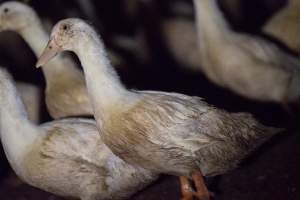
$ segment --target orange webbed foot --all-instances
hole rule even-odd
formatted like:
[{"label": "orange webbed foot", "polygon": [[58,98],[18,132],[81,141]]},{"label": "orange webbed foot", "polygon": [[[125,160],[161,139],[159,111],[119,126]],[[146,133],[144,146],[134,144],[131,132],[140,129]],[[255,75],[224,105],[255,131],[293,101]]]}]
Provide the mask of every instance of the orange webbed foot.
[{"label": "orange webbed foot", "polygon": [[193,197],[197,198],[199,200],[210,200],[211,193],[210,193],[205,184],[205,182],[202,174],[201,171],[196,171],[192,174],[192,178],[193,180],[195,185],[196,191],[193,189],[187,177],[181,176],[180,179],[182,196],[181,200],[193,200]]}]

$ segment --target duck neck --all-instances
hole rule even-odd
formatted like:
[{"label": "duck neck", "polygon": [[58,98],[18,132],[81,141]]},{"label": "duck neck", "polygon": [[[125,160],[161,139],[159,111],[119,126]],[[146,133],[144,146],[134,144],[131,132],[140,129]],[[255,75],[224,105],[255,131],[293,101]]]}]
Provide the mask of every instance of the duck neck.
[{"label": "duck neck", "polygon": [[225,19],[221,11],[218,7],[216,0],[194,0],[195,11],[196,15],[196,20],[199,44],[202,52],[205,52],[206,49],[212,47],[218,47],[224,43],[233,33]]},{"label": "duck neck", "polygon": [[[42,68],[46,80],[47,86],[50,86],[59,80],[59,79],[63,74],[64,81],[66,81],[65,79],[73,79],[74,77],[78,77],[78,74],[80,74],[80,70],[79,70],[71,59],[67,57],[62,58],[62,57],[63,56],[59,55],[57,57],[53,59]],[[20,32],[21,35],[27,43],[31,48],[37,57],[39,57],[43,51],[46,46],[49,39],[49,36],[42,26],[41,22],[37,21],[39,22],[33,23],[32,24],[32,25],[22,29]]]},{"label": "duck neck", "polygon": [[0,87],[0,131],[1,139],[6,155],[12,166],[18,165],[19,162],[22,161],[22,157],[26,154],[37,137],[37,129],[36,125],[32,124],[29,120],[23,104],[20,97],[17,92],[15,87],[11,81],[7,79],[3,79],[1,76]]},{"label": "duck neck", "polygon": [[81,62],[85,75],[87,87],[91,101],[92,102],[96,118],[105,118],[109,113],[108,111],[116,108],[121,103],[125,104],[129,102],[133,102],[134,93],[127,90],[122,84],[116,72],[112,66],[107,56],[105,48],[103,43],[99,37],[94,33],[85,37],[89,38],[86,40],[81,40],[85,43],[78,43],[78,47],[74,51],[78,56]]},{"label": "duck neck", "polygon": [[31,48],[37,57],[38,56],[42,53],[42,52],[46,45],[49,38],[49,36],[46,32],[42,26],[41,22],[33,22],[35,23],[30,23],[30,26],[27,26],[19,30],[21,31],[19,32],[26,42]]}]

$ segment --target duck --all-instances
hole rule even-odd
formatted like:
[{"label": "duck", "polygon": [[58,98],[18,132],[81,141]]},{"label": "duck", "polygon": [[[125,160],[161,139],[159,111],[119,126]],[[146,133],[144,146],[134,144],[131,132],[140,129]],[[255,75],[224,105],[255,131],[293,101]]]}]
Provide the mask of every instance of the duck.
[{"label": "duck", "polygon": [[40,122],[41,118],[41,111],[42,97],[42,93],[41,88],[40,88],[37,86],[29,83],[23,82],[16,82],[16,86],[17,90],[19,93],[23,102],[27,113],[28,113],[28,117],[31,122],[36,124]]},{"label": "duck", "polygon": [[[187,70],[191,70],[197,73],[200,69],[201,63],[200,57],[199,59],[200,50],[198,47],[197,38],[197,31],[194,20],[192,19],[194,8],[186,2],[176,1],[170,4],[170,11],[174,17],[170,17],[161,19],[161,25],[160,25],[163,38],[166,46],[179,65],[186,68]],[[242,17],[240,12],[241,8],[241,0],[225,0],[221,2],[226,9],[227,12],[233,16],[234,21],[241,21]]]},{"label": "duck", "polygon": [[30,121],[14,82],[9,73],[5,69],[0,69],[0,132],[3,149],[12,168],[19,178],[29,185],[60,196],[84,200],[121,199],[127,198],[156,179],[157,175],[145,169],[131,166],[113,154],[109,148],[102,142],[95,120],[80,118],[69,118],[51,121],[40,125],[35,124]]},{"label": "duck", "polygon": [[[190,200],[195,197],[201,200],[209,200],[209,193],[204,183],[203,175],[207,177],[222,174],[235,168],[241,160],[270,138],[281,131],[281,129],[265,126],[260,123],[251,115],[247,113],[230,113],[224,110],[218,109],[206,103],[202,98],[189,96],[182,94],[157,91],[147,91],[129,90],[122,83],[107,57],[105,47],[100,37],[88,23],[78,18],[70,18],[59,21],[52,30],[49,41],[37,63],[37,67],[43,66],[59,53],[66,50],[74,52],[78,57],[83,68],[90,97],[98,127],[101,132],[101,137],[106,145],[118,156],[126,162],[135,166],[141,167],[156,173],[180,176],[183,199]],[[189,183],[190,178],[194,181],[197,191],[194,191]]]},{"label": "duck", "polygon": [[239,95],[252,100],[262,102],[269,102],[282,104],[285,107],[291,103],[296,104],[300,101],[300,61],[297,57],[282,50],[276,44],[261,37],[244,33],[239,33],[232,30],[230,26],[226,21],[219,8],[216,0],[194,0],[194,4],[196,16],[196,23],[198,35],[198,42],[200,50],[201,66],[202,71],[210,81]]},{"label": "duck", "polygon": [[182,66],[186,67],[187,69],[195,71],[199,71],[199,67],[201,64],[199,57],[200,52],[199,51],[197,40],[197,33],[195,25],[193,21],[191,20],[179,17],[169,19],[165,19],[161,21],[162,36],[168,49],[177,62]]},{"label": "duck", "polygon": [[298,25],[298,21],[300,14],[300,1],[298,0],[289,0],[287,4],[266,22],[263,28],[263,32],[279,40],[289,47],[290,49],[294,51],[298,54],[300,54],[300,41],[298,36],[300,32],[300,29]]},{"label": "duck", "polygon": [[[46,105],[49,112],[50,116],[56,119],[67,117],[84,116],[93,116],[92,107],[89,100],[83,73],[82,72],[71,58],[66,55],[61,56],[49,63],[43,69],[43,73],[46,81],[45,96]],[[21,2],[9,1],[10,2],[5,2],[0,5],[0,31],[13,31],[19,34],[24,39],[34,52],[36,56],[39,56],[42,52],[44,46],[46,45],[49,35],[42,25],[41,21],[35,11],[29,6]]]},{"label": "duck", "polygon": [[[167,50],[167,54],[178,66],[187,71],[195,72],[199,72],[199,66],[201,63],[199,59],[199,50],[197,42],[197,33],[194,21],[192,20],[193,14],[193,8],[188,2],[178,1],[165,2],[151,1],[141,1],[140,9],[141,11],[139,16],[149,20],[144,20],[143,27],[149,34],[144,34],[147,39],[148,45],[151,49],[160,48]],[[153,47],[151,41],[157,40],[162,45]],[[162,9],[159,7],[167,7],[167,9],[160,10]],[[153,20],[153,15],[157,16]]]}]

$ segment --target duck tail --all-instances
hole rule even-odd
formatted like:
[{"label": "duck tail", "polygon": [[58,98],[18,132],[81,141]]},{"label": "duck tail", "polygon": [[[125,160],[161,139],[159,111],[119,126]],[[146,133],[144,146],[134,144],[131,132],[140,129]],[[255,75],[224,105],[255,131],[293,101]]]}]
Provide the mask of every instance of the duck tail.
[{"label": "duck tail", "polygon": [[246,132],[241,131],[241,137],[250,145],[249,148],[253,147],[253,150],[261,145],[269,139],[275,135],[280,133],[284,133],[286,129],[281,128],[277,128],[264,125],[257,121],[251,114],[245,113],[237,113],[235,115],[244,125],[244,127],[248,127],[248,131]]}]

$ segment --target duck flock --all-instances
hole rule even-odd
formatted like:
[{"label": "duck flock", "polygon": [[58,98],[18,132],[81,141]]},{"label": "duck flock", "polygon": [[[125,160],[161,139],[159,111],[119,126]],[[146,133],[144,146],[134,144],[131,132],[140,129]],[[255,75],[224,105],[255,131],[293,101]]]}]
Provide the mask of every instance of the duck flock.
[{"label": "duck flock", "polygon": [[[2,144],[6,157],[15,174],[24,182],[32,186],[61,197],[84,200],[129,199],[135,194],[151,185],[155,185],[158,178],[165,175],[178,177],[180,195],[176,199],[187,200],[204,200],[217,199],[223,196],[207,186],[207,180],[244,167],[256,160],[245,161],[252,153],[259,155],[266,142],[278,139],[297,126],[300,107],[300,41],[298,37],[298,21],[300,0],[292,0],[267,21],[259,34],[238,30],[230,24],[224,12],[227,8],[236,22],[241,21],[241,2],[237,0],[202,0],[180,1],[172,5],[172,11],[194,16],[191,21],[188,17],[176,17],[161,19],[156,12],[159,4],[152,5],[151,1],[133,0],[124,1],[128,17],[135,20],[139,16],[144,25],[131,37],[125,35],[113,36],[104,31],[105,27],[95,28],[93,24],[101,24],[101,19],[95,17],[97,11],[91,1],[76,1],[89,20],[84,20],[73,14],[71,18],[58,19],[53,27],[47,18],[40,18],[30,2],[5,1],[0,6],[0,31],[17,34],[24,40],[37,58],[36,65],[31,66],[32,70],[42,71],[45,85],[19,81],[9,65],[3,65],[0,69],[0,132]],[[157,42],[162,42],[174,61],[161,63],[159,58],[167,56]],[[273,116],[270,107],[280,110],[280,117]],[[119,55],[111,46],[122,48],[123,54]],[[45,106],[49,116],[45,121],[43,106]],[[137,62],[124,64],[129,57]],[[252,109],[244,109],[243,104],[251,104]],[[222,99],[221,91],[229,97]],[[172,67],[174,62],[182,68]],[[225,103],[231,99],[230,108]],[[258,113],[269,113],[261,117]],[[188,80],[180,77],[189,76]]]}]

